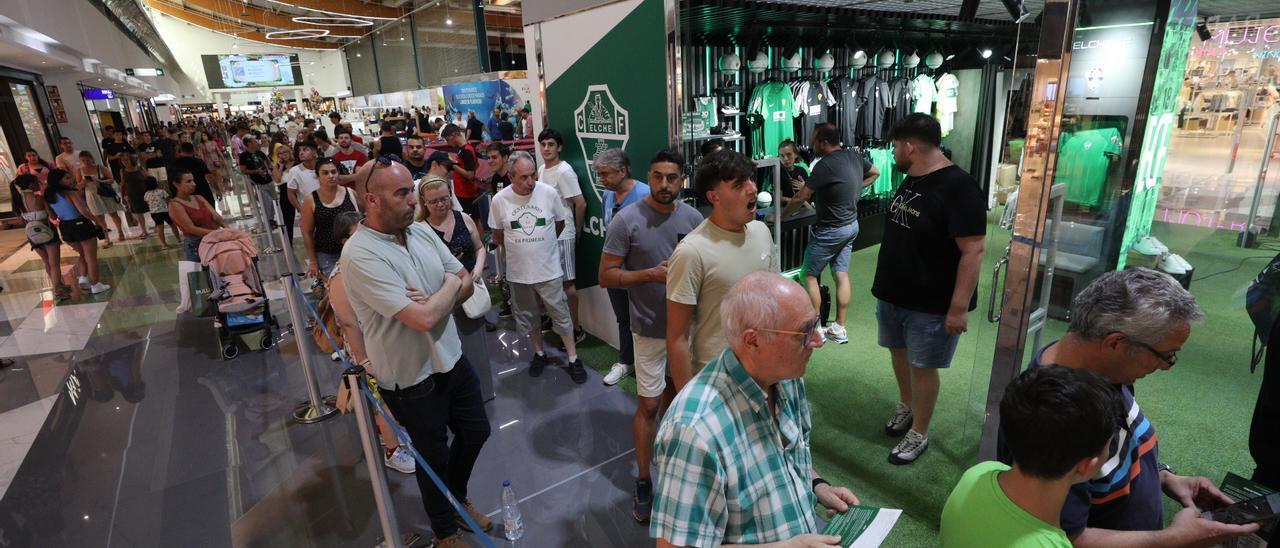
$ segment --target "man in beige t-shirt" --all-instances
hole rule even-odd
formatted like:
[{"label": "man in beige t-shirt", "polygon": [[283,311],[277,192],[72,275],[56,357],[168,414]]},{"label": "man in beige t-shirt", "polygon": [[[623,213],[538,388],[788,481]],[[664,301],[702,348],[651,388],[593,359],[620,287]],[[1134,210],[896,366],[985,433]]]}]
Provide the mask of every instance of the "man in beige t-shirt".
[{"label": "man in beige t-shirt", "polygon": [[769,230],[764,223],[755,220],[757,187],[754,180],[756,166],[748,157],[730,150],[722,150],[704,157],[695,174],[695,190],[712,204],[711,215],[678,244],[669,262],[667,277],[667,332],[668,367],[675,389],[680,390],[699,369],[727,347],[720,318],[720,303],[731,287],[749,272],[769,270],[772,241]]}]

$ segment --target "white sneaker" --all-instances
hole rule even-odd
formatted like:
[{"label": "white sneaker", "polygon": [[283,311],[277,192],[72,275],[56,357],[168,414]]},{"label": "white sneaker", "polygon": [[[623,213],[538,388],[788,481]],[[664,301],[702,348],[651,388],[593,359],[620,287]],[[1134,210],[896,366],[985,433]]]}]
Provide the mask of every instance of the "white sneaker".
[{"label": "white sneaker", "polygon": [[78,283],[81,288],[88,290],[93,285],[87,276],[78,276]]},{"label": "white sneaker", "polygon": [[927,437],[913,430],[909,430],[903,440],[898,443],[896,447],[892,450],[888,458],[889,462],[896,465],[903,465],[912,463],[928,449],[928,441]]},{"label": "white sneaker", "polygon": [[893,437],[901,436],[906,433],[913,423],[913,414],[909,407],[900,402],[896,404],[895,410],[885,427],[885,431],[886,435]]},{"label": "white sneaker", "polygon": [[610,386],[616,385],[619,382],[630,373],[632,367],[625,364],[619,363],[614,363],[610,371],[603,379],[603,384]]},{"label": "white sneaker", "polygon": [[414,459],[404,447],[401,446],[396,448],[392,454],[384,459],[385,466],[393,470],[406,474],[414,474],[416,470],[416,463]]},{"label": "white sneaker", "polygon": [[89,289],[92,294],[99,294],[107,291],[111,289],[110,285],[102,283],[98,283],[92,285]]},{"label": "white sneaker", "polygon": [[828,326],[826,330],[826,338],[840,344],[848,344],[847,330],[842,325],[834,323]]}]

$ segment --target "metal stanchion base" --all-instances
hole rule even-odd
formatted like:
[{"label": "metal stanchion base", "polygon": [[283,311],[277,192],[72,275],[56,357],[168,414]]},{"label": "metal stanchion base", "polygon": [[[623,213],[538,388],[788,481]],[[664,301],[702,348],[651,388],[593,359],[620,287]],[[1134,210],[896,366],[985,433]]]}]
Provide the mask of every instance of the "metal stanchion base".
[{"label": "metal stanchion base", "polygon": [[301,424],[310,424],[320,422],[333,417],[339,412],[336,406],[336,396],[333,395],[323,396],[321,405],[319,409],[313,409],[309,401],[302,402],[295,407],[293,414],[295,421]]},{"label": "metal stanchion base", "polygon": [[[408,548],[414,548],[420,546],[425,546],[428,545],[422,541],[426,540],[419,533],[407,532],[401,534],[401,546]],[[375,547],[380,548],[389,546],[385,539],[379,542]]]}]

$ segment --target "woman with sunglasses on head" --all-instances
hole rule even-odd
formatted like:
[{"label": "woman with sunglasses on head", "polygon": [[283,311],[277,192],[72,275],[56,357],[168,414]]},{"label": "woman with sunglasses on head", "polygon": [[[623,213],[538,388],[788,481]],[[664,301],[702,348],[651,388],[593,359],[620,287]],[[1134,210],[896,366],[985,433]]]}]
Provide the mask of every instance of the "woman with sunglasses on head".
[{"label": "woman with sunglasses on head", "polygon": [[62,239],[78,253],[79,285],[95,295],[109,290],[111,286],[99,282],[99,274],[96,241],[99,233],[106,230],[93,220],[93,216],[84,200],[83,193],[76,188],[74,176],[70,173],[60,169],[54,169],[49,172],[43,195],[49,207],[59,220],[59,232]]},{"label": "woman with sunglasses on head", "polygon": [[334,159],[323,157],[316,160],[316,172],[321,186],[301,201],[301,227],[309,260],[308,276],[318,279],[320,273],[329,274],[337,263],[341,252],[341,243],[334,235],[334,221],[341,213],[358,211],[356,198],[354,192],[338,184],[339,168]]}]

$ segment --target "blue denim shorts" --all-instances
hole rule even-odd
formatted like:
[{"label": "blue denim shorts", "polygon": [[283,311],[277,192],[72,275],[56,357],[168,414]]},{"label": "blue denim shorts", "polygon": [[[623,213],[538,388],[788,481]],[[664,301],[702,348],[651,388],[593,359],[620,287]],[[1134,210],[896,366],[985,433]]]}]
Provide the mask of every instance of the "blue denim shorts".
[{"label": "blue denim shorts", "polygon": [[804,262],[804,273],[809,276],[818,277],[829,264],[835,272],[848,272],[853,243],[859,232],[859,223],[855,221],[847,226],[828,226],[812,228],[808,244],[805,249]]},{"label": "blue denim shorts", "polygon": [[926,369],[942,369],[949,368],[960,336],[947,333],[945,329],[945,316],[915,311],[900,307],[878,299],[876,313],[879,328],[878,341],[880,346],[891,349],[902,348],[907,349],[908,361],[912,367]]}]

